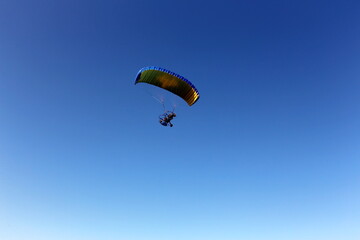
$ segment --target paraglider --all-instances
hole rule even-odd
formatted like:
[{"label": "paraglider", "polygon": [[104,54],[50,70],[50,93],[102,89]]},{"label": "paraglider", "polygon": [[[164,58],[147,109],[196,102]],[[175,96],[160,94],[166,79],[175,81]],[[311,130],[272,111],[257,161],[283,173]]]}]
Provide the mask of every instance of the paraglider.
[{"label": "paraglider", "polygon": [[[145,83],[159,87],[168,91],[180,97],[190,106],[197,102],[200,96],[198,91],[193,84],[184,77],[180,75],[165,69],[158,67],[146,67],[141,69],[137,74],[135,84],[140,83]],[[164,113],[159,116],[160,120],[160,124],[164,126],[168,126],[172,127],[173,125],[171,122],[176,115],[173,111],[166,111],[164,108]]]},{"label": "paraglider", "polygon": [[160,124],[164,126],[168,126],[173,127],[173,123],[172,125],[171,121],[175,116],[176,118],[176,114],[174,112],[166,111],[165,113],[159,116],[160,120]]}]

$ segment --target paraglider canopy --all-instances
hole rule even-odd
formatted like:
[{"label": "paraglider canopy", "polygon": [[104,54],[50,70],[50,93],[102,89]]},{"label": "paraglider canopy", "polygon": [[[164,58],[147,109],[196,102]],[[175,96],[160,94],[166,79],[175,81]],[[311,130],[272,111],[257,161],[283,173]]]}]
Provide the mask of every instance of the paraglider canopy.
[{"label": "paraglider canopy", "polygon": [[168,70],[158,67],[145,67],[140,70],[137,74],[135,84],[143,82],[143,83],[147,83],[164,89],[173,93],[185,100],[189,106],[193,105],[199,98],[200,96],[198,91],[193,84],[184,77],[177,74]]}]

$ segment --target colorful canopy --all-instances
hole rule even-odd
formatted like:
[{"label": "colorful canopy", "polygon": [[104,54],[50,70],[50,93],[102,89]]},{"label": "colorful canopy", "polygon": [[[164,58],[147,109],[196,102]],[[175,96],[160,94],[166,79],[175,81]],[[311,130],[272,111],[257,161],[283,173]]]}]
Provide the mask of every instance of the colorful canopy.
[{"label": "colorful canopy", "polygon": [[135,84],[142,82],[157,86],[161,88],[165,89],[177,95],[183,99],[187,102],[189,106],[193,105],[200,97],[199,93],[193,84],[185,78],[175,73],[165,69],[158,67],[145,67],[140,70],[137,75],[136,79]]}]

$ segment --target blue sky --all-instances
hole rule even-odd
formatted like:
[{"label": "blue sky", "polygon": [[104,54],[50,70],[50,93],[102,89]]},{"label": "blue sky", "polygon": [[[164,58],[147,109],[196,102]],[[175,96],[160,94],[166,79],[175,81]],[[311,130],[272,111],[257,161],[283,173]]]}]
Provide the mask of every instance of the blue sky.
[{"label": "blue sky", "polygon": [[[360,93],[360,5],[358,1],[161,1],[40,1],[2,0],[0,7],[0,238],[6,240],[38,239],[111,240],[220,240],[304,240],[356,240],[360,238]],[[182,106],[176,109],[178,115],[172,128],[162,128],[157,119],[163,108],[141,86],[133,84],[136,73],[144,66],[160,66],[181,74],[194,83],[202,97],[193,107]]]}]

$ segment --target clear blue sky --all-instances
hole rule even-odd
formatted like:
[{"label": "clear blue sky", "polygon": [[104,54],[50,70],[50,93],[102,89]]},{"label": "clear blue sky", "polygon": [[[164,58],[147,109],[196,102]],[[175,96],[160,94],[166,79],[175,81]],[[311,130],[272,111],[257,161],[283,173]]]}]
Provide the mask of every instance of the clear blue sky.
[{"label": "clear blue sky", "polygon": [[[1,0],[0,5],[0,240],[11,240],[282,240],[360,240],[360,1],[277,0],[209,1],[177,1],[159,0],[147,1]],[[200,92],[201,98],[194,106],[178,108],[173,128],[162,127],[156,119],[162,110],[159,104],[134,83],[135,74],[144,66],[160,66],[181,74],[193,82]]]}]

